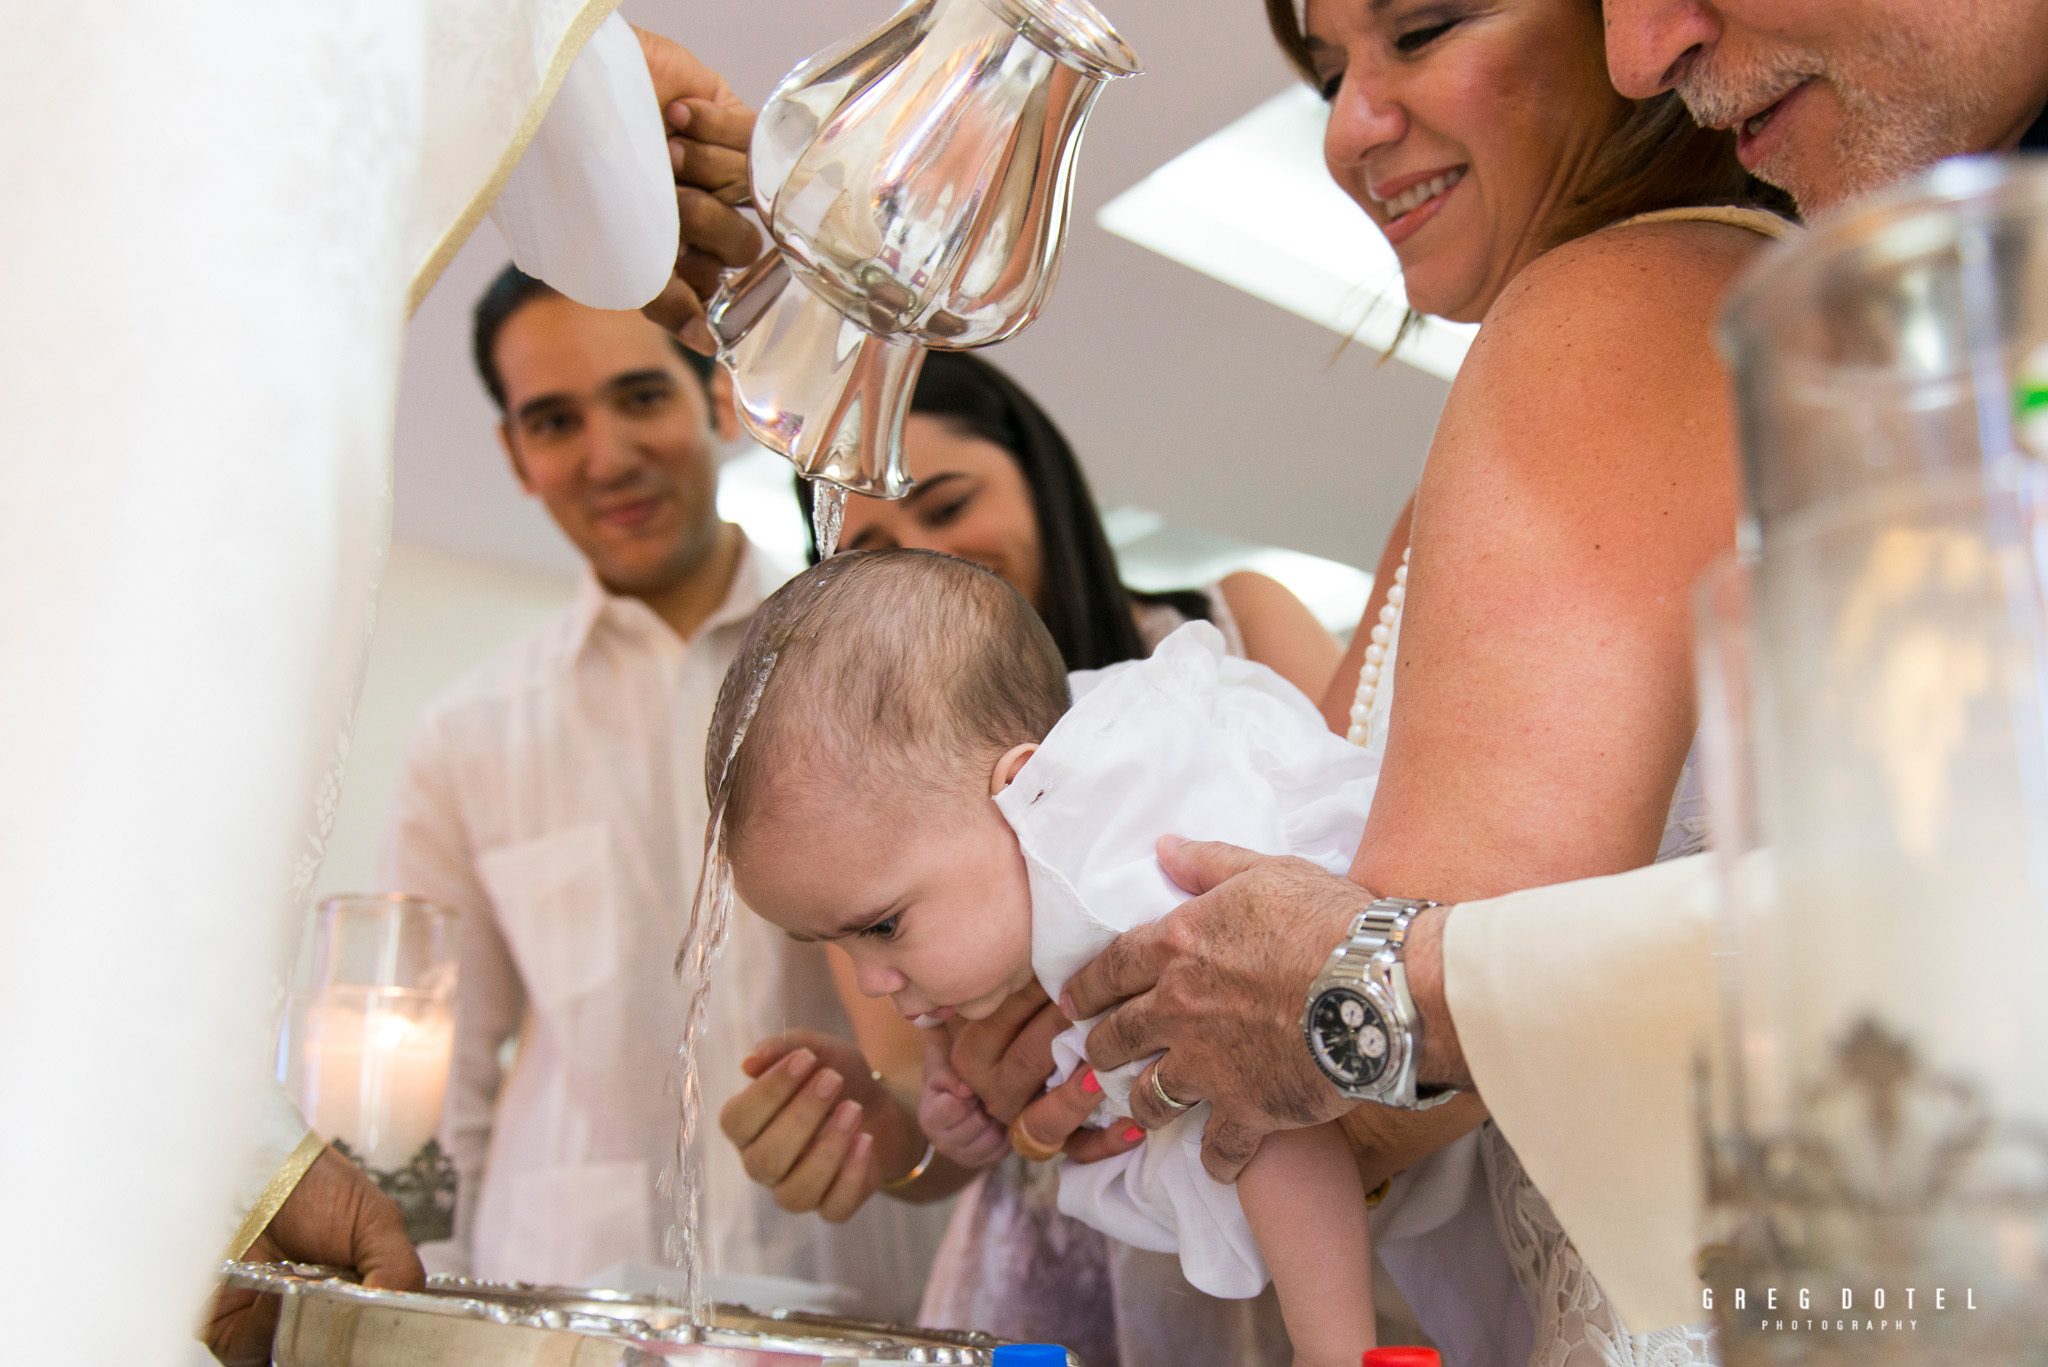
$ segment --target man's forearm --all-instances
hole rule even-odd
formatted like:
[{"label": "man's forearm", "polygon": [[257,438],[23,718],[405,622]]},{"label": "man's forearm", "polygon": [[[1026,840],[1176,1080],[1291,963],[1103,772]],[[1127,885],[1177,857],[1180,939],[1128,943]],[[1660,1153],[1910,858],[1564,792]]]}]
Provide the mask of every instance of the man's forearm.
[{"label": "man's forearm", "polygon": [[1453,906],[1441,906],[1429,909],[1416,918],[1409,930],[1405,954],[1408,987],[1421,1021],[1421,1053],[1418,1063],[1419,1081],[1426,1086],[1470,1087],[1472,1083],[1448,1004],[1444,980],[1444,930]]}]

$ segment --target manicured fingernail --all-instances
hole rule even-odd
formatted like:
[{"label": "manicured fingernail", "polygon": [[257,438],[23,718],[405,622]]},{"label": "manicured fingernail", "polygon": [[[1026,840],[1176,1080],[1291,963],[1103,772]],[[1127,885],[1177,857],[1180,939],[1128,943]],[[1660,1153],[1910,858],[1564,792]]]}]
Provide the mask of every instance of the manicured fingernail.
[{"label": "manicured fingernail", "polygon": [[864,1131],[857,1135],[852,1144],[851,1154],[855,1160],[865,1159],[872,1150],[874,1139],[873,1135]]},{"label": "manicured fingernail", "polygon": [[1099,1094],[1103,1088],[1092,1067],[1083,1070],[1081,1086],[1083,1091],[1089,1094]]},{"label": "manicured fingernail", "polygon": [[828,1099],[836,1095],[844,1085],[843,1077],[835,1070],[827,1069],[820,1073],[811,1084],[814,1094],[823,1099]]},{"label": "manicured fingernail", "polygon": [[834,1112],[830,1123],[833,1129],[842,1132],[853,1130],[858,1124],[862,1110],[861,1104],[851,1100],[840,1103]]},{"label": "manicured fingernail", "polygon": [[807,1049],[799,1049],[790,1055],[784,1062],[783,1066],[790,1075],[800,1077],[809,1072],[816,1062],[816,1055]]},{"label": "manicured fingernail", "polygon": [[1127,1144],[1136,1144],[1145,1137],[1145,1132],[1141,1127],[1134,1125],[1122,1132],[1121,1139]]},{"label": "manicured fingernail", "polygon": [[1071,1021],[1078,1019],[1078,1014],[1075,1010],[1070,994],[1062,993],[1059,999],[1059,1006],[1063,1014]]}]

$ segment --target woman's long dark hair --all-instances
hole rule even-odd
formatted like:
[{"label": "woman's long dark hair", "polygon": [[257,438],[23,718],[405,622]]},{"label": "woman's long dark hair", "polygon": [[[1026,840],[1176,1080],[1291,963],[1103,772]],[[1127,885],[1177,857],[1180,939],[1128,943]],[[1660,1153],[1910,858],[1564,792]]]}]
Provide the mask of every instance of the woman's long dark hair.
[{"label": "woman's long dark hair", "polygon": [[[932,352],[925,360],[910,411],[944,420],[966,435],[990,442],[1012,455],[1029,487],[1040,535],[1042,571],[1040,613],[1069,669],[1092,669],[1145,656],[1147,652],[1133,617],[1134,602],[1163,602],[1190,618],[1208,618],[1208,602],[1198,590],[1139,595],[1122,584],[1096,505],[1070,445],[1038,403],[999,369],[969,352]],[[812,503],[809,482],[798,479],[797,492],[809,529]],[[817,560],[815,543],[808,547],[811,564]]]}]

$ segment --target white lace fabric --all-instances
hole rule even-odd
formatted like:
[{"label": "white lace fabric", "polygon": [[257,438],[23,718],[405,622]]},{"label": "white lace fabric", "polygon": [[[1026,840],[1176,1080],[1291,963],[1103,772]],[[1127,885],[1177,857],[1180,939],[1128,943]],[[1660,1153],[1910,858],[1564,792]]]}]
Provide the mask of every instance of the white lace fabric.
[{"label": "white lace fabric", "polygon": [[1545,1200],[1528,1178],[1507,1141],[1490,1123],[1481,1129],[1482,1158],[1501,1236],[1535,1319],[1534,1351],[1529,1367],[1686,1367],[1717,1362],[1712,1334],[1706,1324],[1685,1325],[1640,1335],[1631,1332],[1573,1246]]}]

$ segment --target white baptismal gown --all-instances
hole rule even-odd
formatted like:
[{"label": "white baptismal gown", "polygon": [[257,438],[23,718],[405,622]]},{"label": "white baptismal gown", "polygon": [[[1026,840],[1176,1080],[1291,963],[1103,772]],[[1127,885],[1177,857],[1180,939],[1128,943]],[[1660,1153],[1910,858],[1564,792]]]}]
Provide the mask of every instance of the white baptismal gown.
[{"label": "white baptismal gown", "polygon": [[[1187,897],[1158,868],[1153,841],[1166,832],[1303,857],[1341,875],[1354,857],[1376,780],[1379,757],[1332,734],[1305,696],[1265,667],[1226,656],[1221,636],[1205,624],[1191,624],[1165,641],[1150,659],[1074,677],[1077,703],[996,802],[1020,838],[1032,884],[1034,969],[1053,994],[1119,932],[1162,917]],[[1458,1363],[1519,1365],[1527,1357],[1527,1319],[1490,1215],[1476,1141],[1467,1139],[1404,1173],[1372,1215],[1376,1253],[1422,1312],[1430,1283],[1455,1266],[1460,1282],[1455,1315],[1425,1315],[1424,1323]],[[1060,1169],[1059,1208],[1128,1245],[1178,1254],[1189,1283],[1213,1296],[1253,1296],[1268,1278],[1234,1191],[1210,1180],[1200,1165],[1203,1105],[1125,1156]],[[1102,1074],[1106,1114],[1128,1114],[1127,1090],[1142,1064]],[[1062,1078],[1081,1061],[1085,1022],[1055,1043]]]}]

